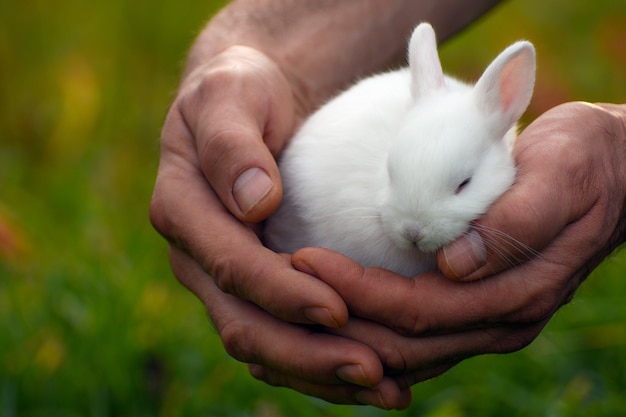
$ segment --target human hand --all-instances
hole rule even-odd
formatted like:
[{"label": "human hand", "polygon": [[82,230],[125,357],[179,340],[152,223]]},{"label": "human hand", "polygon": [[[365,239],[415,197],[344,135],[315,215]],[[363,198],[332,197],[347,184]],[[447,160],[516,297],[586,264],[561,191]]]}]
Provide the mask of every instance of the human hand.
[{"label": "human hand", "polygon": [[[368,347],[351,340],[323,333],[300,324],[317,324],[337,328],[347,321],[347,308],[336,292],[324,283],[294,269],[288,259],[263,248],[257,236],[255,223],[271,214],[281,199],[281,184],[274,158],[290,137],[303,112],[297,99],[298,93],[277,65],[266,56],[251,48],[233,46],[187,76],[171,108],[163,129],[161,160],[151,206],[151,219],[156,229],[170,241],[170,258],[176,278],[203,301],[228,353],[238,360],[251,364],[250,371],[256,377],[334,402],[371,404],[386,408],[400,408],[409,404],[411,392],[400,390],[395,382],[383,376],[382,366],[376,354]],[[265,369],[272,370],[272,380],[266,378]]]},{"label": "human hand", "polygon": [[[297,118],[291,87],[271,60],[251,48],[233,46],[187,76],[168,114],[162,133],[161,159],[151,206],[151,219],[156,229],[173,244],[189,253],[213,278],[223,291],[254,302],[279,317],[294,322],[332,325],[345,319],[345,308],[339,298],[327,287],[289,269],[284,260],[261,246],[252,225],[273,212],[281,200],[281,182],[274,158],[292,132]],[[286,300],[276,301],[276,293],[285,293]]]},{"label": "human hand", "polygon": [[534,339],[559,307],[571,299],[576,289],[595,266],[625,239],[624,202],[626,198],[626,171],[622,162],[626,143],[626,109],[622,106],[569,103],[552,109],[532,123],[519,137],[514,151],[518,169],[518,181],[473,227],[471,232],[438,253],[439,267],[450,279],[445,279],[438,273],[429,273],[408,279],[377,268],[364,268],[341,255],[323,249],[305,249],[293,254],[292,262],[297,269],[317,277],[331,286],[343,297],[353,317],[347,325],[331,332],[365,343],[375,350],[383,363],[387,375],[394,376],[401,387],[406,387],[441,373],[468,357],[486,353],[505,353],[521,349]]}]

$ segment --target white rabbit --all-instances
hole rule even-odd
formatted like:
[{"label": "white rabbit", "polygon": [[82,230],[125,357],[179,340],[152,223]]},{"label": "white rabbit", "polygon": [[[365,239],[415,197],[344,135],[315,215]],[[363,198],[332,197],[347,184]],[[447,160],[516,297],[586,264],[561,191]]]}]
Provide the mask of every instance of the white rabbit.
[{"label": "white rabbit", "polygon": [[409,43],[408,55],[409,67],[364,79],[323,106],[306,121],[282,154],[279,162],[284,188],[283,200],[277,212],[267,220],[264,238],[266,245],[275,251],[291,253],[303,247],[314,246],[328,248],[347,255],[365,266],[379,266],[409,277],[437,267],[433,256],[436,250],[461,236],[515,180],[516,170],[511,154],[512,144],[516,136],[516,122],[526,109],[532,96],[535,73],[535,52],[531,43],[522,40],[508,47],[492,62],[474,86],[464,84],[443,74],[438,55],[434,31],[428,23],[416,26]]}]

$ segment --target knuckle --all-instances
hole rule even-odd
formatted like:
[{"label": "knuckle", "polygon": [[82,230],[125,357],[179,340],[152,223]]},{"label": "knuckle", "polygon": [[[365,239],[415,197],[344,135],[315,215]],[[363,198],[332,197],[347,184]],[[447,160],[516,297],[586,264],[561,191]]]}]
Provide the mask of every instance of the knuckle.
[{"label": "knuckle", "polygon": [[197,144],[197,152],[199,160],[203,162],[204,173],[215,181],[224,180],[230,180],[239,169],[240,162],[242,158],[242,153],[244,150],[238,140],[243,136],[231,130],[218,130],[209,135],[204,135],[204,140]]},{"label": "knuckle", "polygon": [[577,189],[584,190],[585,193],[590,193],[597,194],[597,187],[596,180],[598,176],[596,172],[597,168],[597,161],[595,161],[592,154],[583,150],[579,147],[575,147],[569,146],[563,150],[564,154],[560,160],[559,164],[562,171],[569,180]]},{"label": "knuckle", "polygon": [[394,373],[398,373],[403,374],[408,370],[408,362],[401,348],[400,350],[395,344],[394,346],[381,348],[379,353],[381,360],[384,364],[386,368]]},{"label": "knuckle", "polygon": [[191,106],[196,105],[205,101],[215,93],[215,90],[225,83],[233,81],[227,77],[230,72],[214,68],[208,68],[205,66],[199,68],[189,76],[180,91],[181,103],[187,106]]},{"label": "knuckle", "polygon": [[225,253],[218,253],[222,249],[216,248],[216,251],[211,258],[204,263],[203,268],[207,271],[209,275],[213,277],[215,283],[220,290],[224,292],[244,299],[248,299],[248,293],[242,289],[246,286],[240,284],[240,279],[236,279],[236,277],[240,277],[241,274],[237,275],[236,271],[241,269],[241,265],[229,254]]},{"label": "knuckle", "polygon": [[251,332],[246,326],[239,321],[235,320],[230,320],[219,329],[219,333],[224,347],[227,353],[232,357],[243,362],[255,362],[250,354],[251,350],[250,345],[252,339],[250,336]]},{"label": "knuckle", "polygon": [[166,205],[161,197],[160,190],[157,186],[150,202],[149,209],[149,219],[153,227],[158,233],[167,238],[171,224],[167,212]]},{"label": "knuckle", "polygon": [[261,365],[255,364],[249,364],[248,366],[248,370],[251,376],[256,379],[262,381],[266,381],[268,378],[268,372],[267,368]]},{"label": "knuckle", "polygon": [[249,372],[252,377],[269,385],[273,387],[283,387],[288,386],[288,384],[281,375],[279,376],[276,371],[268,369],[262,366],[249,366]]},{"label": "knuckle", "polygon": [[239,91],[244,92],[248,90],[248,81],[251,77],[247,72],[246,67],[242,65],[218,65],[207,67],[201,67],[194,73],[189,76],[179,95],[183,108],[188,109],[194,109],[203,108],[207,105],[210,106],[214,99],[228,97],[227,91],[234,93]]},{"label": "knuckle", "polygon": [[154,192],[149,205],[149,221],[155,230],[170,243],[186,252],[190,251],[189,246],[185,239],[177,235],[177,225],[175,220],[176,216],[172,216],[172,208],[169,202],[176,201],[173,197],[169,197],[165,187],[159,185],[158,179]]},{"label": "knuckle", "polygon": [[411,336],[423,334],[424,335],[432,333],[437,328],[436,324],[430,321],[428,315],[423,315],[416,309],[411,309],[411,311],[407,311],[405,316],[399,321],[400,326],[397,330],[402,334],[407,336]]}]

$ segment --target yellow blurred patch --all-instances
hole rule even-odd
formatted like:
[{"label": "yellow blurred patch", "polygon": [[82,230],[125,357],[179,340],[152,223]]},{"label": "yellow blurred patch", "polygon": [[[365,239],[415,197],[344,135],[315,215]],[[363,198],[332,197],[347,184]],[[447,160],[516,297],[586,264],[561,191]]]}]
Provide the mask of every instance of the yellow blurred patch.
[{"label": "yellow blurred patch", "polygon": [[84,56],[78,54],[69,56],[60,67],[57,78],[62,97],[62,102],[60,114],[49,144],[51,154],[63,153],[65,157],[68,152],[76,154],[90,145],[90,138],[99,114],[101,97],[98,81],[92,65]]},{"label": "yellow blurred patch", "polygon": [[588,377],[581,375],[577,375],[567,384],[561,401],[570,406],[570,407],[584,403],[592,393],[593,387],[593,382]]},{"label": "yellow blurred patch", "polygon": [[137,313],[142,316],[144,315],[153,316],[163,316],[163,311],[167,306],[169,299],[169,295],[167,290],[161,283],[152,283],[145,286],[137,307]]},{"label": "yellow blurred patch", "polygon": [[59,367],[65,356],[65,349],[60,340],[50,337],[52,338],[46,338],[40,346],[35,355],[34,362],[39,366],[50,373],[54,372]]}]

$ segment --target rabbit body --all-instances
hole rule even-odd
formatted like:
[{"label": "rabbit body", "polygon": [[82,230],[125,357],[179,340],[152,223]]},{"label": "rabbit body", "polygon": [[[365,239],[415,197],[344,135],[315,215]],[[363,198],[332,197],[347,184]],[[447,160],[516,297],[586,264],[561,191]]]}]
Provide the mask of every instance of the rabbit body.
[{"label": "rabbit body", "polygon": [[488,68],[475,86],[465,84],[443,74],[437,52],[434,31],[425,23],[416,27],[409,44],[409,68],[372,76],[362,80],[324,105],[305,122],[280,156],[279,166],[283,182],[283,198],[280,208],[266,222],[264,241],[274,251],[291,253],[301,248],[313,246],[329,248],[350,257],[365,266],[378,266],[406,276],[413,276],[436,267],[434,254],[436,250],[461,236],[515,180],[515,167],[511,154],[512,144],[516,136],[516,122],[528,105],[534,82],[534,50],[529,42],[519,42],[506,49]]}]

